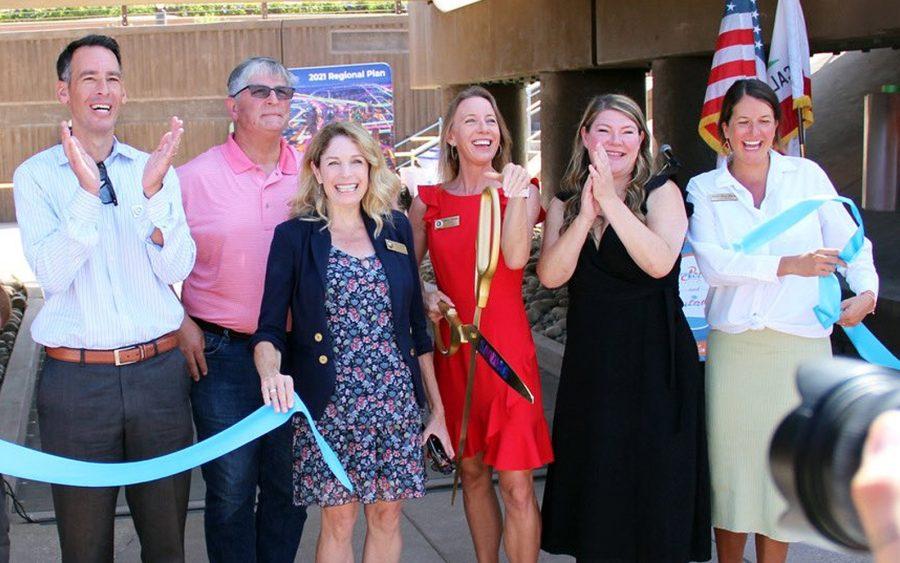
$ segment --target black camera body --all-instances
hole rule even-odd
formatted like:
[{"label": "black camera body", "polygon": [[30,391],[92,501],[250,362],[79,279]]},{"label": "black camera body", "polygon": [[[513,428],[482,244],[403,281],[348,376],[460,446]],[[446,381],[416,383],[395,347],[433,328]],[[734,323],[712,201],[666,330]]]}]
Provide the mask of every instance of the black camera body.
[{"label": "black camera body", "polygon": [[[859,551],[868,550],[868,544],[850,493],[851,480],[859,468],[864,443],[870,426],[877,416],[886,411],[900,408],[900,373],[891,369],[845,358],[815,360],[800,366],[797,375],[797,386],[802,398],[802,404],[784,419],[774,433],[770,446],[770,469],[776,484],[791,506],[781,519],[781,524],[810,543]],[[824,545],[821,538],[829,541]]]}]

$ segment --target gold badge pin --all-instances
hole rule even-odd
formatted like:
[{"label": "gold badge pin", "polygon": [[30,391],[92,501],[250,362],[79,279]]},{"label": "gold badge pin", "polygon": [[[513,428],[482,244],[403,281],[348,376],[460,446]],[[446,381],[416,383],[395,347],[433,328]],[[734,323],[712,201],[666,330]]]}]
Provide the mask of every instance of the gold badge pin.
[{"label": "gold badge pin", "polygon": [[396,252],[401,253],[408,256],[408,250],[405,244],[388,239],[385,240],[387,249]]},{"label": "gold badge pin", "polygon": [[448,217],[435,220],[434,224],[434,228],[437,230],[455,227],[459,226],[460,222],[460,216],[458,215]]}]

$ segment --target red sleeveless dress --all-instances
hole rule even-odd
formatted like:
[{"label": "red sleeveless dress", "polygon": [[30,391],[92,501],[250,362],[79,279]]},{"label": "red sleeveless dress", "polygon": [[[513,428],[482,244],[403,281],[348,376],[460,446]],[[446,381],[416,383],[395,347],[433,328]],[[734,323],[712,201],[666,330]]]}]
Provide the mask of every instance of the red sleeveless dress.
[{"label": "red sleeveless dress", "polygon": [[[552,461],[553,457],[547,423],[543,411],[539,372],[534,345],[522,298],[523,270],[512,270],[506,266],[501,250],[499,263],[491,285],[488,303],[481,316],[480,332],[500,353],[534,394],[535,402],[530,404],[501,380],[479,355],[477,360],[467,441],[463,457],[484,453],[484,462],[498,470],[523,470],[537,468]],[[424,218],[427,235],[427,246],[439,289],[452,300],[463,324],[472,322],[475,304],[474,288],[475,252],[481,195],[459,196],[448,193],[438,186],[420,186],[418,196],[427,206]],[[464,343],[454,355],[447,357],[435,351],[434,358],[436,375],[454,448],[458,445],[464,401],[470,350],[470,346]],[[446,324],[442,322],[442,334],[445,343],[449,342]],[[507,198],[501,194],[501,213],[505,214]]]}]

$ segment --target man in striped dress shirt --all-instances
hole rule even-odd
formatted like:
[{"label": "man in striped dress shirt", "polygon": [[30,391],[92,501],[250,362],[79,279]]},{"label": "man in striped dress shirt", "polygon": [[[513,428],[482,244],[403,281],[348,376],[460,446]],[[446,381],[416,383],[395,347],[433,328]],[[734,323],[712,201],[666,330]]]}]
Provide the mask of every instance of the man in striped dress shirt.
[{"label": "man in striped dress shirt", "polygon": [[[33,156],[17,168],[14,175],[15,203],[25,254],[44,291],[46,303],[32,324],[32,338],[46,347],[47,356],[36,394],[42,448],[48,452],[82,460],[114,462],[152,458],[187,446],[193,441],[189,397],[190,382],[175,334],[183,319],[183,309],[169,286],[184,279],[193,267],[196,250],[183,213],[178,179],[170,164],[184,129],[175,117],[153,154],[141,152],[116,139],[114,132],[117,117],[126,100],[118,45],[111,37],[90,35],[68,44],[57,60],[57,97],[68,109],[72,121],[60,124],[61,143]],[[190,476],[189,472],[152,482],[127,487],[125,491],[145,561],[184,561],[184,531]],[[53,485],[53,497],[63,561],[112,561],[114,518],[118,488],[85,488]]]}]

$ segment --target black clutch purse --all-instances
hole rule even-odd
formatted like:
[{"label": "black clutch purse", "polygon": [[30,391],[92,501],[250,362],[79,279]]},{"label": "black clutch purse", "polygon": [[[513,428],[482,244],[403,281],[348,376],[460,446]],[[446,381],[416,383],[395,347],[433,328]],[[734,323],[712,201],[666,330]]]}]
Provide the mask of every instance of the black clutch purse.
[{"label": "black clutch purse", "polygon": [[440,440],[434,435],[430,435],[426,442],[426,449],[431,461],[431,468],[436,471],[446,475],[452,474],[455,469],[455,463],[447,454]]}]

